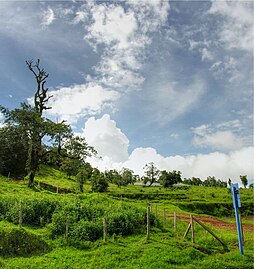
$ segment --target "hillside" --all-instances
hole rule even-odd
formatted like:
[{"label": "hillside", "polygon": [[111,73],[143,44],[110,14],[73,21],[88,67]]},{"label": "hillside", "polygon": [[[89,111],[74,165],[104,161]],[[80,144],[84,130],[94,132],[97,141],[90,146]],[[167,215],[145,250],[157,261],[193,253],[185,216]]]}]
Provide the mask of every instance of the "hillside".
[{"label": "hillside", "polygon": [[[239,253],[232,209],[231,195],[228,189],[224,188],[199,187],[193,186],[179,186],[166,189],[159,187],[152,187],[130,186],[119,188],[111,184],[107,193],[92,193],[90,183],[86,183],[83,194],[78,193],[77,185],[74,179],[68,179],[65,174],[51,167],[43,167],[35,179],[38,185],[33,189],[27,188],[26,182],[13,180],[0,176],[0,210],[1,215],[0,234],[0,264],[4,268],[132,268],[247,268],[253,268],[253,198],[253,192],[249,189],[240,189],[242,205],[242,216],[245,243],[243,256]],[[225,248],[199,225],[195,222],[195,243],[192,243],[190,232],[185,239],[182,239],[187,228],[190,214],[195,216],[227,244]],[[151,205],[151,231],[150,240],[146,239],[146,204]],[[103,240],[103,218],[107,220],[107,239]],[[22,207],[22,228],[19,228],[20,218],[20,207]],[[173,212],[176,212],[177,222],[174,228]]]}]

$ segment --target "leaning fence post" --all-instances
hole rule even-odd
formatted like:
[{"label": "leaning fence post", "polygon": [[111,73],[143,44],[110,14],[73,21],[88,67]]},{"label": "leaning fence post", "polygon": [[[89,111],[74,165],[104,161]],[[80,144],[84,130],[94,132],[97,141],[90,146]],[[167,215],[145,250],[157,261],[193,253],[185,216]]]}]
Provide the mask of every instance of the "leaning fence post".
[{"label": "leaning fence post", "polygon": [[103,241],[106,242],[107,232],[107,227],[106,218],[103,218]]},{"label": "leaning fence post", "polygon": [[174,232],[176,232],[176,220],[177,222],[176,212],[174,212]]},{"label": "leaning fence post", "polygon": [[20,200],[19,214],[19,225],[21,228],[22,224],[22,200]]},{"label": "leaning fence post", "polygon": [[147,232],[146,239],[149,240],[150,238],[150,206],[147,206]]}]

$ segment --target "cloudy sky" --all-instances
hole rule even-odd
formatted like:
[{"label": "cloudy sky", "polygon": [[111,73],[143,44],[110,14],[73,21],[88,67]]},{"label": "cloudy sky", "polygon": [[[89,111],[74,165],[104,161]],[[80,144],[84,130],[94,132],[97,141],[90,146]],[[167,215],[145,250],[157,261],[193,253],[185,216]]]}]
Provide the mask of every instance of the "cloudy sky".
[{"label": "cloudy sky", "polygon": [[101,169],[128,167],[141,175],[145,164],[152,161],[161,169],[182,171],[184,177],[199,177],[204,180],[209,175],[225,180],[230,178],[235,182],[239,181],[239,175],[247,175],[250,181],[254,179],[253,164],[254,158],[253,135],[253,1],[163,1],[157,0],[143,1],[102,1],[96,2],[90,1],[0,1],[0,103],[9,108],[18,107],[20,102],[27,101],[34,93],[36,84],[31,72],[25,67],[25,60],[40,58],[43,66],[50,75],[46,83],[54,97],[51,100],[52,109],[45,115],[55,120],[67,120],[75,132],[85,137],[90,145],[93,145],[101,157],[88,160]]}]

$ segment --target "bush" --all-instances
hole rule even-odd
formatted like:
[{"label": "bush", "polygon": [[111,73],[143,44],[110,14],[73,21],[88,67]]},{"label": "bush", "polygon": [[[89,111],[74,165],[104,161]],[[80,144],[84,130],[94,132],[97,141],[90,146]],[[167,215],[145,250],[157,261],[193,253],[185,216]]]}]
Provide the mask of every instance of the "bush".
[{"label": "bush", "polygon": [[97,240],[103,236],[103,230],[102,221],[98,220],[92,221],[86,221],[82,219],[78,222],[74,224],[71,233],[68,235],[72,238],[76,240],[80,240],[91,241],[93,242]]},{"label": "bush", "polygon": [[[65,206],[64,208],[60,209],[53,214],[52,221],[50,228],[52,237],[54,238],[65,234],[66,230],[66,222],[68,218],[68,227],[69,233],[68,238],[75,239],[94,241],[102,237],[103,233],[103,225],[102,218],[105,217],[107,222],[107,233],[110,235],[116,234],[129,235],[137,232],[145,226],[146,220],[146,211],[134,207],[112,204],[110,206],[104,201],[96,202],[91,201],[82,203],[79,201]],[[154,225],[154,219],[151,215],[151,224]]]},{"label": "bush", "polygon": [[49,247],[45,241],[44,241],[38,236],[28,232],[25,229],[21,228],[13,227],[9,227],[0,230],[0,255],[5,256],[25,256],[31,254],[40,253],[49,250]]},{"label": "bush", "polygon": [[[22,223],[32,225],[39,226],[43,226],[46,224],[51,222],[52,216],[55,210],[59,203],[56,199],[40,198],[27,198],[22,200]],[[20,203],[20,199],[4,196],[0,196],[0,215],[1,220],[6,220],[15,224],[18,224],[19,218]]]}]

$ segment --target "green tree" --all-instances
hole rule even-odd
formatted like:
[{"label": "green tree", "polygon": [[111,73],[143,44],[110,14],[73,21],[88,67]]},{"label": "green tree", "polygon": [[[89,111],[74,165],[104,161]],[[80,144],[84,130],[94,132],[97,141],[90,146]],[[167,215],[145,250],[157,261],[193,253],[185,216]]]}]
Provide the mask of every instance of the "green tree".
[{"label": "green tree", "polygon": [[84,164],[87,157],[91,157],[93,155],[97,154],[96,150],[91,146],[88,145],[85,139],[85,138],[78,136],[70,135],[65,141],[62,147],[68,157],[73,159],[77,159],[81,160],[83,164]]},{"label": "green tree", "polygon": [[7,125],[0,129],[0,174],[6,176],[10,176],[17,179],[24,178],[25,174],[25,170],[28,151],[28,139],[26,135],[25,137],[18,126]]},{"label": "green tree", "polygon": [[172,172],[168,172],[164,170],[160,174],[159,180],[162,186],[166,188],[166,187],[170,187],[174,185],[175,184],[180,183],[182,181],[181,178],[181,173],[182,172],[173,170]]},{"label": "green tree", "polygon": [[191,178],[186,179],[186,177],[182,182],[185,184],[190,185],[201,186],[203,183],[200,178],[193,177]]},{"label": "green tree", "polygon": [[121,188],[122,185],[123,187],[123,179],[121,175],[118,171],[114,169],[115,170],[110,170],[109,173],[105,173],[105,176],[108,177],[109,177],[111,183],[115,184],[116,185]]},{"label": "green tree", "polygon": [[0,109],[4,115],[6,119],[6,121],[9,125],[18,126],[21,133],[28,138],[28,147],[26,165],[26,169],[28,176],[28,186],[32,187],[34,183],[34,179],[35,175],[40,163],[48,152],[42,142],[44,137],[48,135],[52,137],[56,135],[55,128],[55,123],[50,120],[43,117],[43,112],[51,108],[47,106],[47,103],[52,96],[48,95],[48,88],[45,88],[46,79],[48,78],[48,75],[43,68],[40,67],[40,59],[34,65],[32,60],[30,61],[25,61],[28,68],[33,74],[36,80],[37,86],[33,99],[34,103],[34,107],[31,106],[25,103],[21,103],[21,108],[15,109],[11,111],[1,106]]},{"label": "green tree", "polygon": [[146,164],[144,168],[143,167],[144,171],[144,183],[150,182],[149,185],[149,187],[155,182],[158,180],[160,172],[155,166],[153,162],[149,162],[151,163]]},{"label": "green tree", "polygon": [[93,193],[94,192],[106,192],[108,188],[108,183],[106,178],[105,175],[96,168],[94,168],[93,171],[91,178],[91,184]]},{"label": "green tree", "polygon": [[245,189],[247,187],[248,183],[247,175],[240,175],[240,178],[242,183]]},{"label": "green tree", "polygon": [[215,177],[213,176],[208,176],[207,178],[203,183],[204,186],[211,187],[216,187],[217,185],[217,181]]},{"label": "green tree", "polygon": [[120,172],[122,179],[122,184],[123,186],[127,186],[129,184],[135,184],[133,183],[137,180],[136,179],[134,175],[134,171],[133,171],[130,169],[126,168],[122,168],[122,170]]},{"label": "green tree", "polygon": [[93,170],[90,164],[89,163],[85,163],[85,164],[81,166],[81,169],[80,167],[76,176],[76,180],[77,180],[79,186],[80,192],[82,192],[84,191],[83,187],[86,181],[87,180],[91,178]]},{"label": "green tree", "polygon": [[72,177],[70,176],[76,176],[82,164],[82,163],[79,159],[75,159],[66,157],[66,158],[63,159],[61,165],[61,170],[64,171],[69,179]]}]

